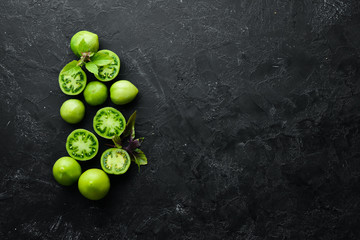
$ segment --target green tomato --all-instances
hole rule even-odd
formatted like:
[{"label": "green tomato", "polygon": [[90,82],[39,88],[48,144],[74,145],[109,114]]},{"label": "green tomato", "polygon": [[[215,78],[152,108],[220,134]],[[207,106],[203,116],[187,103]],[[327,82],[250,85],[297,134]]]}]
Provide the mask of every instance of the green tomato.
[{"label": "green tomato", "polygon": [[110,97],[113,103],[118,105],[122,105],[126,104],[130,102],[136,97],[138,93],[138,89],[130,82],[126,80],[120,80],[116,82],[110,87]]},{"label": "green tomato", "polygon": [[125,150],[117,148],[110,148],[105,151],[102,155],[100,160],[102,168],[106,173],[118,175],[123,174],[127,171],[131,163],[131,160],[129,155]]},{"label": "green tomato", "polygon": [[98,151],[99,145],[97,137],[94,134],[87,130],[83,129],[77,129],[72,132],[71,132],[67,138],[66,145],[66,149],[69,155],[73,158],[80,161],[86,161],[91,159],[95,157]]},{"label": "green tomato", "polygon": [[69,186],[75,183],[79,178],[82,172],[80,164],[77,161],[70,157],[62,157],[56,161],[53,167],[53,175],[56,181],[60,184],[65,186]]},{"label": "green tomato", "polygon": [[85,112],[85,107],[83,103],[80,100],[76,99],[69,99],[63,103],[60,109],[60,114],[64,121],[68,122],[66,123],[74,124],[78,123],[84,118]]},{"label": "green tomato", "polygon": [[126,121],[124,117],[121,112],[114,108],[110,107],[104,107],[97,111],[97,112],[93,120],[93,127],[95,132],[100,136],[107,139],[111,139],[115,136],[120,136],[123,132],[125,129],[126,125]]},{"label": "green tomato", "polygon": [[89,105],[94,106],[100,105],[104,103],[106,100],[108,96],[108,93],[107,88],[105,84],[98,81],[92,81],[94,82],[90,82],[86,87],[84,91],[84,96],[85,100]]},{"label": "green tomato", "polygon": [[110,64],[104,66],[100,66],[98,70],[98,75],[95,75],[95,77],[99,80],[103,82],[105,82],[113,80],[118,74],[120,69],[120,60],[118,56],[113,52],[109,50],[101,50],[97,53],[102,53],[110,56],[113,60]]},{"label": "green tomato", "polygon": [[[78,31],[71,39],[70,46],[75,55],[79,57],[82,55],[82,52],[97,52],[99,48],[99,44],[98,35],[94,33],[92,33],[88,31]],[[84,40],[88,48],[84,49],[82,48],[81,44],[80,44],[82,40]]]},{"label": "green tomato", "polygon": [[84,71],[79,67],[78,66],[77,71],[76,71],[70,74],[66,73],[66,70],[64,73],[64,67],[59,74],[58,79],[59,84],[61,91],[67,95],[77,95],[81,93],[85,88],[87,81],[87,77]]},{"label": "green tomato", "polygon": [[105,197],[107,194],[110,188],[110,180],[106,173],[99,169],[97,169],[93,168],[95,169],[90,169],[84,172],[80,177],[78,183],[78,188],[81,194],[88,199],[93,200],[99,200]]}]

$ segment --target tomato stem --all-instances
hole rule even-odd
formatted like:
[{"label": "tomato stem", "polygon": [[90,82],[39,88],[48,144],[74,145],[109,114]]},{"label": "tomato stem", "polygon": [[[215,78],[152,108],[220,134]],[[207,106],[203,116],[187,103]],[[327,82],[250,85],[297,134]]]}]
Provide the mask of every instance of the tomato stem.
[{"label": "tomato stem", "polygon": [[81,60],[82,58],[84,62],[90,62],[91,61],[90,56],[91,56],[91,52],[83,52],[81,58]]}]

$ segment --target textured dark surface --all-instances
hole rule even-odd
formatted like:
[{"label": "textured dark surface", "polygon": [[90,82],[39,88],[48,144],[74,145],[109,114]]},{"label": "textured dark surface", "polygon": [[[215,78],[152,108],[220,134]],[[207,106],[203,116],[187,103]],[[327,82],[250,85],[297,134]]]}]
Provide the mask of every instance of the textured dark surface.
[{"label": "textured dark surface", "polygon": [[[359,79],[360,3],[355,0],[279,0],[177,1],[149,0],[36,1],[0,1],[0,152],[0,239],[7,239],[303,239],[360,239],[360,84]],[[75,127],[65,123],[59,115],[59,107],[68,97],[59,90],[57,76],[62,67],[75,58],[68,45],[73,34],[84,29],[97,33],[100,39],[100,48],[115,51],[123,62],[118,79],[129,79],[139,88],[140,93],[134,102],[124,107],[117,107],[128,118],[134,110],[138,110],[137,134],[146,138],[143,148],[150,162],[138,172],[134,164],[125,176],[111,177],[111,191],[105,199],[97,202],[89,201],[81,196],[76,187],[62,187],[54,181],[51,170],[56,159],[66,155],[65,142],[67,135],[77,127],[92,129],[92,119],[98,108],[86,106],[86,119]],[[97,159],[82,164],[83,169],[100,166]],[[105,140],[101,140],[100,153],[106,149]]]}]

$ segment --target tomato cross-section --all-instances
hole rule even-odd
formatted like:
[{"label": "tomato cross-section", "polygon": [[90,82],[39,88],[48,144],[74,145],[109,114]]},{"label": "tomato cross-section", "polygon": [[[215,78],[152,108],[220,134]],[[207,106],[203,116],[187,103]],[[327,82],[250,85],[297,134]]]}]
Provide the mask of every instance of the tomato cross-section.
[{"label": "tomato cross-section", "polygon": [[118,175],[123,174],[127,171],[130,165],[131,161],[130,157],[126,151],[122,149],[116,148],[110,148],[112,149],[107,149],[102,155],[100,160],[102,168],[106,173]]},{"label": "tomato cross-section", "polygon": [[67,139],[66,146],[67,151],[69,155],[73,158],[77,160],[84,161],[89,160],[96,156],[99,146],[98,140],[95,135],[87,130],[83,129],[77,129],[70,133],[70,134]]},{"label": "tomato cross-section", "polygon": [[126,121],[124,117],[121,112],[114,108],[110,107],[106,107],[99,110],[98,111],[95,116],[93,120],[93,127],[95,132],[100,136],[104,138],[109,139],[113,138],[115,136],[120,136],[120,135],[124,130],[126,125]]},{"label": "tomato cross-section", "polygon": [[99,80],[105,82],[113,80],[118,74],[120,69],[120,60],[118,56],[113,52],[109,50],[101,50],[97,52],[100,53],[106,54],[113,58],[113,59],[112,63],[109,64],[104,66],[100,66],[98,70],[98,74],[94,76]]},{"label": "tomato cross-section", "polygon": [[71,74],[68,74],[65,70],[65,72],[62,70],[59,75],[58,79],[60,88],[62,92],[68,95],[77,95],[81,93],[85,88],[86,87],[87,79],[85,72],[80,68],[77,68],[77,71],[73,72],[71,70]]}]

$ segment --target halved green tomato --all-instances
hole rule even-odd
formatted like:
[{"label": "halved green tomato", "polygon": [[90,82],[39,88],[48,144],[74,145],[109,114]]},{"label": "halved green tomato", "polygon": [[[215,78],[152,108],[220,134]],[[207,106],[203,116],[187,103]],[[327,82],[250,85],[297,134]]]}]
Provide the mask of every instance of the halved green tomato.
[{"label": "halved green tomato", "polygon": [[131,161],[130,157],[126,151],[122,149],[116,148],[110,148],[105,151],[102,155],[100,160],[102,168],[106,173],[118,175],[123,174],[127,171],[130,165]]},{"label": "halved green tomato", "polygon": [[99,145],[97,137],[92,133],[90,131],[83,129],[77,129],[70,133],[70,134],[67,139],[66,144],[66,149],[69,155],[73,158],[77,160],[84,161],[89,160],[96,156],[96,155],[98,151]]},{"label": "halved green tomato", "polygon": [[105,82],[113,80],[118,74],[120,69],[120,60],[118,56],[113,52],[109,50],[101,50],[97,52],[99,53],[103,53],[108,55],[113,58],[113,62],[110,64],[104,66],[100,66],[98,69],[98,75],[95,75],[96,78],[101,81]]},{"label": "halved green tomato", "polygon": [[95,132],[100,136],[107,139],[112,139],[114,135],[115,136],[119,136],[124,130],[126,125],[126,121],[124,117],[121,112],[114,108],[110,107],[104,107],[97,112],[93,120],[93,127]]},{"label": "halved green tomato", "polygon": [[78,68],[77,66],[76,71],[71,71],[71,74],[68,74],[62,70],[59,75],[58,79],[59,81],[59,85],[63,93],[67,94],[68,95],[77,95],[81,93],[85,88],[86,87],[87,79],[85,72],[79,67]]}]

